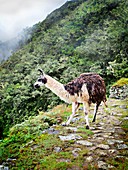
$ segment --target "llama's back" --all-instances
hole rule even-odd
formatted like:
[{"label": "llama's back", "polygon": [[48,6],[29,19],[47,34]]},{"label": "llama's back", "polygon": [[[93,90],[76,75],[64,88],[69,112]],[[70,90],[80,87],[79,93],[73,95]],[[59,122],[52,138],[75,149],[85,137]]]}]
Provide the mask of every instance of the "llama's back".
[{"label": "llama's back", "polygon": [[65,85],[65,88],[71,95],[78,94],[82,91],[83,84],[84,85],[85,83],[88,91],[89,97],[89,101],[90,105],[92,103],[100,103],[101,101],[106,102],[106,89],[104,81],[102,78],[102,77],[95,73],[84,73],[79,76],[79,77]]}]

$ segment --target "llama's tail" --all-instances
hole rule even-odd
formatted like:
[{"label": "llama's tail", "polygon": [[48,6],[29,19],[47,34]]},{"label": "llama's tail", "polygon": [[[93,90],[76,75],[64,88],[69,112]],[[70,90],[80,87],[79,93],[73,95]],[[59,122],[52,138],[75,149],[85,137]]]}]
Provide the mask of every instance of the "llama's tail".
[{"label": "llama's tail", "polygon": [[108,107],[107,103],[106,105],[107,99],[105,95],[105,98],[103,100],[105,107]]}]

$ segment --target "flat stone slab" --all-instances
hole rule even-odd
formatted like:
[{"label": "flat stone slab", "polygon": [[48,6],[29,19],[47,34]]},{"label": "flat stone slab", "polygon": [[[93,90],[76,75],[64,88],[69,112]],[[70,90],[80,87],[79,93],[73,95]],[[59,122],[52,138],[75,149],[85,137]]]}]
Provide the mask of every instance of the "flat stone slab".
[{"label": "flat stone slab", "polygon": [[125,144],[118,144],[117,147],[119,149],[128,149],[128,146]]},{"label": "flat stone slab", "polygon": [[96,147],[98,148],[106,150],[110,149],[109,145],[100,144]]},{"label": "flat stone slab", "polygon": [[79,135],[75,134],[70,134],[65,136],[59,135],[60,140],[65,141],[74,140],[81,139],[83,138]]},{"label": "flat stone slab", "polygon": [[111,145],[112,145],[116,143],[120,144],[123,143],[123,140],[109,139],[111,140],[107,140],[108,144]]},{"label": "flat stone slab", "polygon": [[80,141],[76,141],[76,143],[81,145],[88,146],[93,146],[93,143],[90,142],[86,140],[78,140]]}]

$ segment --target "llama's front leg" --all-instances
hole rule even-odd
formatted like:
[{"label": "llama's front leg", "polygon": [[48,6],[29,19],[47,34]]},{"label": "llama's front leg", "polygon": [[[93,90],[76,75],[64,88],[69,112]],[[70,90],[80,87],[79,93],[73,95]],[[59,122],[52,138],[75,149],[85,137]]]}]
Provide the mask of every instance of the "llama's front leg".
[{"label": "llama's front leg", "polygon": [[87,103],[83,103],[83,107],[85,115],[86,127],[86,129],[89,129],[89,122],[88,118],[89,110],[89,104]]},{"label": "llama's front leg", "polygon": [[72,115],[71,113],[70,117],[66,123],[66,125],[69,125],[72,119],[75,114],[78,107],[78,103],[74,102],[72,104]]}]

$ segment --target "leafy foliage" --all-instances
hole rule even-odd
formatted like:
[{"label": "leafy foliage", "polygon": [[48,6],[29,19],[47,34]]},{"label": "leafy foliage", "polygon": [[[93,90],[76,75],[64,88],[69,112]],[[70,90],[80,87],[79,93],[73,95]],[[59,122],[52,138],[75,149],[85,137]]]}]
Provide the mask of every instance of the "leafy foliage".
[{"label": "leafy foliage", "polygon": [[33,84],[38,76],[37,68],[42,68],[47,73],[62,83],[66,83],[77,76],[81,73],[91,71],[99,73],[105,80],[108,87],[116,80],[122,77],[127,77],[128,69],[127,71],[128,37],[127,25],[128,17],[128,3],[124,0],[106,0],[105,2],[100,0],[95,0],[89,1],[79,0],[77,1],[69,1],[59,9],[56,10],[47,17],[44,21],[37,24],[32,28],[33,33],[25,46],[15,53],[5,62],[0,67],[0,111],[1,115],[0,120],[0,132],[3,132],[0,135],[7,134],[9,127],[26,119],[30,116],[38,114],[38,110],[46,110],[61,102],[59,98],[53,94],[47,89],[43,88],[37,91],[33,88]]}]

